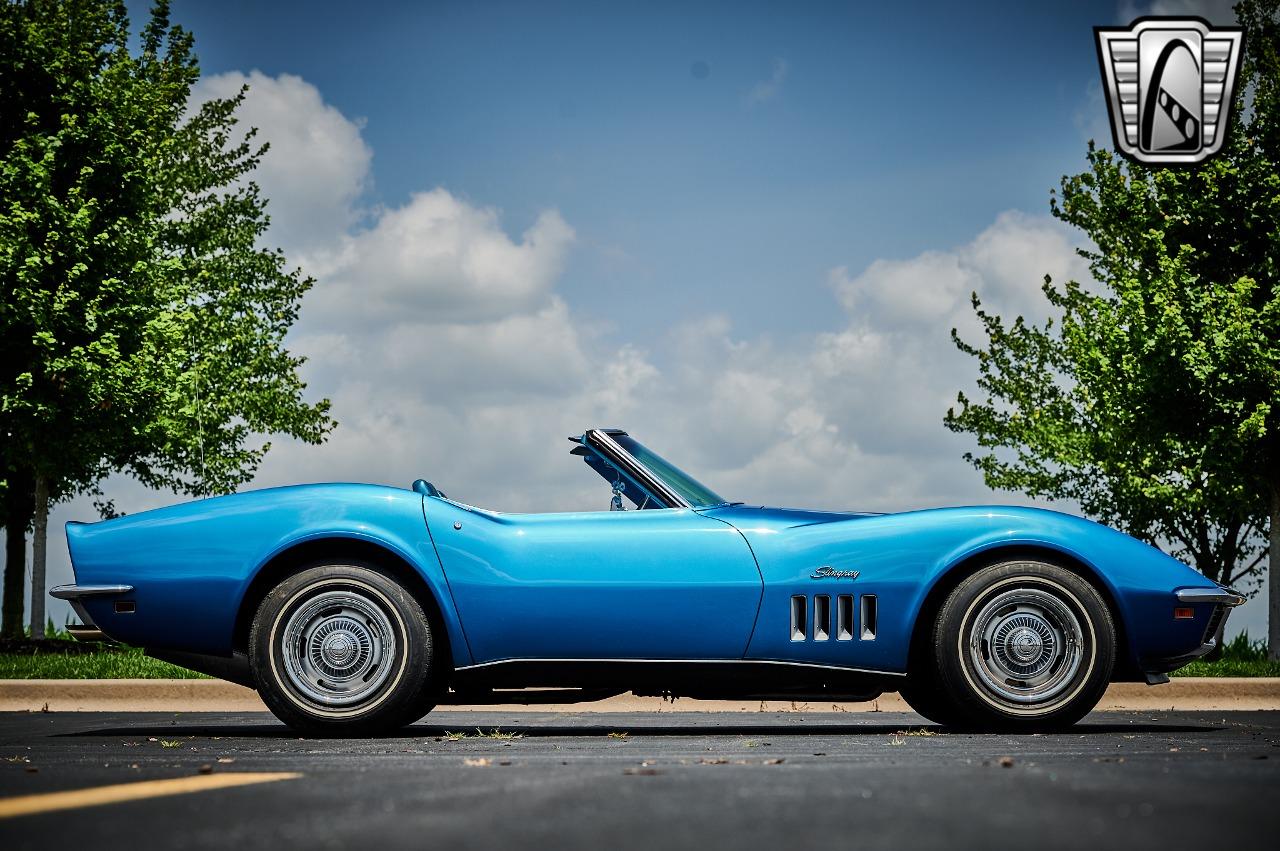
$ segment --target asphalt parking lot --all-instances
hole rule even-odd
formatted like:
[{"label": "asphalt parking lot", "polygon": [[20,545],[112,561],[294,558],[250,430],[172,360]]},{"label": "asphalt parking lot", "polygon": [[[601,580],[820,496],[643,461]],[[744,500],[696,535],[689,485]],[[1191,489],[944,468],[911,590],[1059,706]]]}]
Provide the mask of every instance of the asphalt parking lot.
[{"label": "asphalt parking lot", "polygon": [[[955,848],[988,846],[1039,848],[1273,848],[1280,823],[1280,712],[1097,713],[1065,734],[1016,736],[943,733],[907,713],[724,713],[514,714],[440,711],[396,737],[365,740],[302,740],[265,714],[0,713],[0,848],[95,848],[513,848]],[[49,793],[105,787],[110,791],[57,797]],[[104,793],[114,803],[87,806]]]}]

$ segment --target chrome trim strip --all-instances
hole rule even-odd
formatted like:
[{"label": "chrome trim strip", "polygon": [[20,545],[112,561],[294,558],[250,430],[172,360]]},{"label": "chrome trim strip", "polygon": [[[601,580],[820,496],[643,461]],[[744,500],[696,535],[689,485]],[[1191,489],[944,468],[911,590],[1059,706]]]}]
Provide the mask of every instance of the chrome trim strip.
[{"label": "chrome trim strip", "polygon": [[71,600],[82,597],[121,594],[128,593],[134,590],[134,586],[130,585],[61,585],[53,588],[48,592],[54,598],[66,600]]},{"label": "chrome trim strip", "polygon": [[[615,457],[610,459],[621,465],[626,473],[639,480],[640,485],[652,490],[672,508],[692,508],[691,504],[671,488],[659,477],[642,464],[613,439],[609,432],[601,429],[588,429],[584,436],[593,447]],[[616,432],[621,435],[626,432]]]},{"label": "chrome trim strip", "polygon": [[100,629],[95,626],[85,625],[69,625],[65,628],[75,641],[86,642],[105,642],[109,640],[105,634]]},{"label": "chrome trim strip", "polygon": [[1213,589],[1200,587],[1202,588],[1186,588],[1175,591],[1175,595],[1180,602],[1191,603],[1217,603],[1232,607],[1238,606],[1244,603],[1246,598],[1236,592],[1221,588]]},{"label": "chrome trim strip", "polygon": [[906,673],[825,664],[761,659],[656,659],[604,658],[594,659],[574,658],[570,659],[548,658],[509,658],[456,667],[454,671],[462,671],[514,663],[560,663],[577,664],[581,663],[670,664],[748,664],[811,668],[836,671],[871,674],[886,676],[907,677]]}]

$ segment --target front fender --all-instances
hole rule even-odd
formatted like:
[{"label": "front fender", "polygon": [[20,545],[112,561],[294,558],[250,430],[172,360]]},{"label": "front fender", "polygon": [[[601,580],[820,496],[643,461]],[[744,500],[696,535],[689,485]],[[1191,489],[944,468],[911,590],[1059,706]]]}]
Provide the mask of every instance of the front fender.
[{"label": "front fender", "polygon": [[[750,542],[766,584],[765,595],[748,655],[753,658],[802,660],[905,674],[911,642],[922,612],[930,610],[931,596],[956,570],[965,569],[975,560],[1005,550],[1056,553],[1083,566],[1100,584],[1115,605],[1125,643],[1118,651],[1123,661],[1141,668],[1143,661],[1178,656],[1199,647],[1213,606],[1198,606],[1194,620],[1173,620],[1176,589],[1190,587],[1217,587],[1187,566],[1132,537],[1081,518],[1042,509],[1000,506],[933,509],[885,515],[826,515],[744,507],[709,511],[736,526]],[[874,595],[878,602],[878,635],[874,641],[792,641],[788,624],[789,605],[794,595]],[[814,575],[820,566],[857,575],[855,579],[830,579]]]},{"label": "front fender", "polygon": [[1056,554],[1080,567],[1100,586],[1114,608],[1123,645],[1117,648],[1118,662],[1136,671],[1144,667],[1143,661],[1181,655],[1200,646],[1211,609],[1207,606],[1192,619],[1174,621],[1175,589],[1191,587],[1217,588],[1198,572],[1148,544],[1103,525],[1074,516],[1042,509],[995,507],[987,509],[950,509],[955,512],[981,512],[987,526],[940,555],[922,584],[914,608],[918,615],[941,583],[950,583],[952,571],[965,570],[976,561],[999,558],[1002,552]]}]

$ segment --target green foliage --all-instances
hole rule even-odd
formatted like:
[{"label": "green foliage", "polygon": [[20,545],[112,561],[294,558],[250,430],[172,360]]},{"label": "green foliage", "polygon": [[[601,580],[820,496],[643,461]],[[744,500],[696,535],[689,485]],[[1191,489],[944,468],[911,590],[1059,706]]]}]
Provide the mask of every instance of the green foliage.
[{"label": "green foliage", "polygon": [[1266,551],[1263,536],[1272,499],[1280,493],[1280,139],[1277,1],[1243,3],[1238,10],[1246,29],[1245,78],[1253,109],[1245,110],[1243,93],[1234,104],[1232,125],[1222,155],[1194,168],[1162,169],[1129,162],[1089,144],[1089,171],[1064,178],[1050,205],[1054,216],[1082,230],[1092,244],[1082,252],[1097,283],[1043,281],[1052,317],[1039,325],[1019,317],[1008,323],[972,300],[988,340],[976,346],[953,336],[959,348],[977,359],[982,400],[961,395],[944,422],[952,431],[972,433],[983,451],[966,455],[993,488],[1020,491],[1037,498],[1076,501],[1086,513],[1152,543],[1166,542],[1211,578],[1227,584],[1255,575]]},{"label": "green foliage", "polygon": [[1172,676],[1225,677],[1280,677],[1280,661],[1268,660],[1268,645],[1266,639],[1252,640],[1247,633],[1240,633],[1223,645],[1222,655],[1215,661],[1196,661],[1177,671]]},{"label": "green foliage", "polygon": [[50,479],[55,498],[84,490],[113,470],[126,470],[148,484],[197,493],[229,491],[250,478],[267,447],[250,445],[254,434],[280,432],[316,442],[329,430],[328,403],[305,404],[295,359],[282,343],[311,280],[288,268],[281,254],[258,245],[268,222],[258,188],[248,179],[265,149],[237,136],[234,113],[244,96],[207,102],[188,116],[188,98],[199,73],[189,34],[168,22],[167,2],[156,3],[136,53],[129,50],[130,30],[123,3],[100,0],[31,0],[0,4],[0,286],[5,293],[0,314],[0,464],[5,471],[28,467]]},{"label": "green foliage", "polygon": [[154,127],[167,121],[164,91],[186,72],[180,60],[168,69],[152,56],[145,64],[130,57],[124,44],[128,33],[122,10],[90,4],[6,3],[0,10],[0,225],[0,284],[4,291],[0,328],[0,419],[7,440],[0,446],[4,468],[55,467],[59,482],[72,489],[99,479],[118,448],[122,416],[147,415],[155,386],[180,366],[184,353],[174,313],[183,303],[183,284],[155,261],[157,225],[166,212],[149,184],[157,154]]},{"label": "green foliage", "polygon": [[[55,641],[76,641],[67,629],[58,627],[54,623],[52,618],[47,618],[43,639]],[[28,625],[23,627],[23,633],[26,638],[31,638],[31,627]]]},{"label": "green foliage", "polygon": [[1265,661],[1267,657],[1267,643],[1264,639],[1252,640],[1247,632],[1241,632],[1222,646],[1221,661],[1248,663]]}]

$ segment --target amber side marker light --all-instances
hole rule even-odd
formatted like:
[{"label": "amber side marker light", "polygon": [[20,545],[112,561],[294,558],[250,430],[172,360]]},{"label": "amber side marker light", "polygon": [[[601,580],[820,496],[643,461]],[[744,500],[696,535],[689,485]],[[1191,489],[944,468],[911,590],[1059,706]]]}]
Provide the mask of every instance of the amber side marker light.
[{"label": "amber side marker light", "polygon": [[1174,619],[1194,619],[1194,609],[1189,607],[1180,607],[1174,609]]}]

